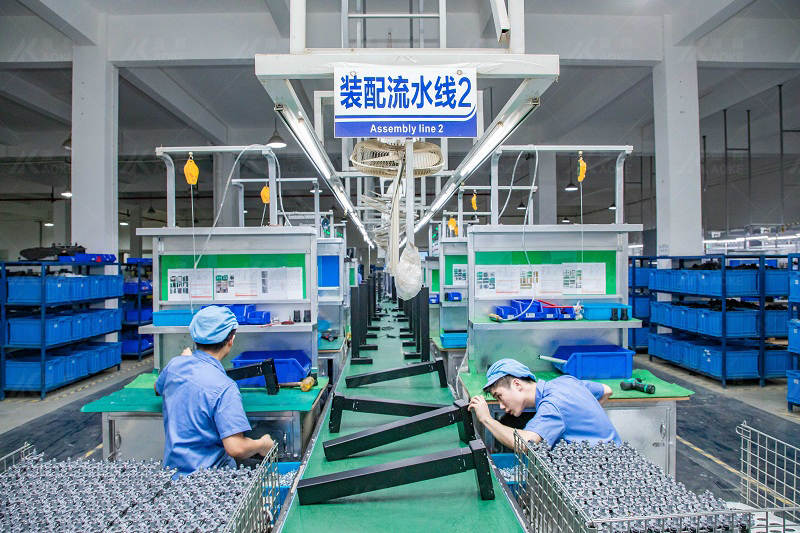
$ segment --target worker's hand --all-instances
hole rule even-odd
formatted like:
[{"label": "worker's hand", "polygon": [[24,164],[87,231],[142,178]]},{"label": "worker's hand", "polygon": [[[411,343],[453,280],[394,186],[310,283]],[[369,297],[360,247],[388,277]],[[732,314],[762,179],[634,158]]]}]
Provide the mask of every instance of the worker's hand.
[{"label": "worker's hand", "polygon": [[483,421],[490,417],[489,407],[483,395],[481,394],[473,397],[470,402],[468,409],[474,412],[479,422],[483,423]]},{"label": "worker's hand", "polygon": [[191,356],[193,352],[190,347],[187,347],[182,351],[181,356]]},{"label": "worker's hand", "polygon": [[269,452],[274,446],[275,444],[273,440],[269,434],[265,434],[258,440],[259,446],[258,453],[263,456],[266,456]]}]

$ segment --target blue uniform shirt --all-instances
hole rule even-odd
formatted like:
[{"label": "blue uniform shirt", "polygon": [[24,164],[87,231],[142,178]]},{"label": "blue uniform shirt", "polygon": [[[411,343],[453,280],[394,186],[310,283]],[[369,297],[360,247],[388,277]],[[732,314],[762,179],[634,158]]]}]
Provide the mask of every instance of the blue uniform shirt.
[{"label": "blue uniform shirt", "polygon": [[579,380],[571,376],[562,376],[550,381],[539,380],[537,383],[535,401],[536,414],[526,425],[525,430],[537,433],[552,447],[561,439],[571,442],[579,442],[587,439],[591,445],[601,442],[614,441],[618,446],[622,444],[621,438],[598,401],[603,395],[604,388],[600,383]]},{"label": "blue uniform shirt", "polygon": [[206,352],[195,350],[192,356],[175,357],[161,372],[156,380],[156,390],[163,398],[163,415],[165,435],[165,447],[163,463],[166,467],[177,468],[180,475],[187,475],[200,468],[235,466],[235,460],[225,452],[222,439],[251,429],[244,410],[240,393],[235,382],[227,376],[221,363]]}]

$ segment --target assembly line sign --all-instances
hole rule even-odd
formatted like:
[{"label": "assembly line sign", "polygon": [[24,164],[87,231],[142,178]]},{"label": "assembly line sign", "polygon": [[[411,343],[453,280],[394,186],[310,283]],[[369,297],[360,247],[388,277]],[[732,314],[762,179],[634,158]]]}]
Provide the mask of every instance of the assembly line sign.
[{"label": "assembly line sign", "polygon": [[476,70],[471,68],[413,67],[343,67],[334,69],[335,105],[335,138],[349,137],[477,137],[477,95]]}]

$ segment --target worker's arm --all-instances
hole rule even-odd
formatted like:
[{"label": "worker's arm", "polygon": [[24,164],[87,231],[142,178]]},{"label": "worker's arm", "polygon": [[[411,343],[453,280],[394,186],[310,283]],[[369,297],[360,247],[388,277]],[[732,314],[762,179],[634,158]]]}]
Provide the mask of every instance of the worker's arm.
[{"label": "worker's arm", "polygon": [[603,389],[603,393],[601,397],[602,398],[597,399],[601,406],[605,405],[605,404],[612,395],[613,391],[612,390],[608,385],[602,384]]},{"label": "worker's arm", "polygon": [[227,454],[236,459],[245,459],[251,457],[256,454],[260,454],[265,457],[270,449],[274,446],[274,442],[268,434],[263,436],[259,439],[255,440],[244,436],[242,432],[222,439],[223,445]]},{"label": "worker's arm", "polygon": [[[515,430],[508,426],[503,425],[492,417],[490,413],[485,399],[481,394],[472,398],[468,409],[474,412],[478,421],[486,427],[498,441],[507,447],[513,449],[515,448],[514,435]],[[534,432],[523,430],[516,430],[520,437],[527,441],[540,442],[543,438]]]}]

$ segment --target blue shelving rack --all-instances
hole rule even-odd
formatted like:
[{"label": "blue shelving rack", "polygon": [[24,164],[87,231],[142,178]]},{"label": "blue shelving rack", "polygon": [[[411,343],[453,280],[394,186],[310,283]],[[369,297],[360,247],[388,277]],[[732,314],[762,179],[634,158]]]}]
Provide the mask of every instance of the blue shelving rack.
[{"label": "blue shelving rack", "polygon": [[[765,355],[766,345],[766,296],[787,297],[789,291],[788,282],[785,290],[767,292],[768,279],[767,260],[789,259],[788,255],[731,255],[718,254],[702,256],[660,256],[651,259],[671,261],[673,266],[677,263],[679,271],[684,269],[687,263],[713,261],[719,262],[720,270],[711,272],[720,272],[721,285],[719,294],[715,291],[705,291],[699,288],[695,292],[674,287],[664,288],[659,285],[649,287],[652,293],[668,293],[682,301],[689,297],[701,299],[721,299],[721,330],[718,336],[680,328],[672,323],[666,324],[654,317],[650,317],[653,329],[660,325],[682,333],[718,343],[721,351],[721,370],[720,375],[709,374],[683,364],[672,362],[678,365],[719,380],[723,388],[727,387],[728,375],[728,351],[733,342],[749,341],[758,343],[758,378],[761,386],[765,385],[767,376]],[[757,333],[753,335],[731,336],[728,331],[728,312],[727,298],[757,298],[759,304],[757,318]],[[732,261],[740,261],[755,262],[758,267],[756,274],[756,286],[750,289],[738,291],[730,287],[729,278],[733,279],[730,273],[734,272],[729,264]],[[786,365],[793,368],[796,364],[792,362]],[[650,279],[656,281],[655,277]]]},{"label": "blue shelving rack", "polygon": [[[126,306],[122,324],[123,331],[134,329],[135,333],[128,338],[123,338],[123,356],[135,356],[140,361],[145,356],[152,354],[154,350],[152,343],[147,346],[146,337],[138,333],[138,328],[152,323],[152,311],[153,307],[152,300],[153,291],[152,280],[152,259],[146,258],[130,258],[127,262],[122,264],[125,277],[124,301],[136,303],[134,309],[137,320],[128,320],[128,310]],[[126,349],[126,341],[136,340],[136,350]],[[149,308],[151,318],[142,320],[143,313]],[[132,286],[136,290],[128,290]]]},{"label": "blue shelving rack", "polygon": [[[633,308],[633,317],[641,319],[643,324],[642,328],[628,330],[629,340],[629,347],[632,349],[647,348],[648,344],[647,337],[651,330],[650,315],[650,302],[653,296],[649,288],[650,273],[656,269],[656,261],[654,257],[640,256],[630,256],[628,280],[629,290],[629,303]],[[637,306],[637,302],[641,302],[646,300],[646,304]]]},{"label": "blue shelving rack", "polygon": [[[119,329],[105,330],[99,334],[47,342],[47,327],[48,311],[80,310],[84,306],[119,298],[122,294],[120,264],[112,262],[17,261],[0,263],[0,400],[4,399],[8,385],[6,372],[9,353],[25,349],[39,351],[40,372],[39,387],[40,397],[44,399],[48,391],[86,377],[86,374],[73,378],[65,378],[49,385],[46,377],[47,351],[66,347],[119,331]],[[111,267],[117,267],[116,281],[119,281],[119,295],[115,296],[102,295],[73,298],[70,292],[65,293],[60,288],[57,296],[53,282],[56,278],[50,271],[68,269],[71,273],[87,276],[87,280],[93,277],[91,273],[92,269]],[[16,298],[10,302],[9,279],[18,277],[9,275],[9,270],[25,269],[32,271],[38,269],[38,279],[27,288],[34,289],[36,281],[40,284],[31,298]],[[9,337],[9,320],[16,318],[33,318],[38,321],[39,331],[38,342],[19,342],[11,343]],[[105,281],[105,279],[92,279],[89,283]],[[99,369],[102,370],[115,365],[119,371],[120,363]],[[37,390],[28,388],[13,390]],[[26,277],[34,280],[35,275]],[[104,355],[104,360],[111,360]]]}]

